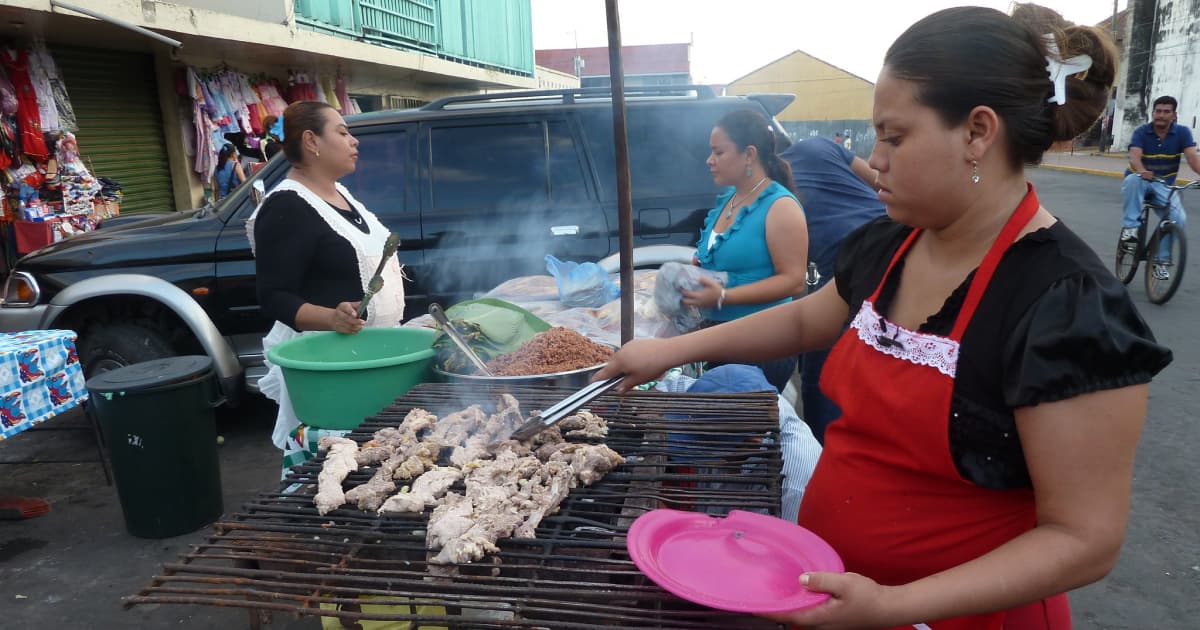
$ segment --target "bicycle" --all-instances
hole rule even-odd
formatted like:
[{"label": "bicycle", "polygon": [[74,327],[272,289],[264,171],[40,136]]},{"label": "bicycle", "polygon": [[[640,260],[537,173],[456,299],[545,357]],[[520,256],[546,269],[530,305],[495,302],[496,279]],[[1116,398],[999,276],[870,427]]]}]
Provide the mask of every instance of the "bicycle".
[{"label": "bicycle", "polygon": [[[1115,275],[1125,284],[1129,284],[1136,274],[1140,262],[1146,261],[1145,288],[1148,298],[1152,303],[1161,305],[1170,300],[1179,287],[1185,270],[1187,250],[1186,235],[1169,216],[1169,212],[1174,196],[1183,190],[1200,188],[1200,179],[1181,186],[1169,185],[1162,178],[1154,178],[1156,182],[1164,184],[1170,191],[1164,203],[1160,205],[1145,199],[1142,205],[1135,239],[1118,239],[1115,263]],[[1152,209],[1162,217],[1147,241],[1149,214]]]}]

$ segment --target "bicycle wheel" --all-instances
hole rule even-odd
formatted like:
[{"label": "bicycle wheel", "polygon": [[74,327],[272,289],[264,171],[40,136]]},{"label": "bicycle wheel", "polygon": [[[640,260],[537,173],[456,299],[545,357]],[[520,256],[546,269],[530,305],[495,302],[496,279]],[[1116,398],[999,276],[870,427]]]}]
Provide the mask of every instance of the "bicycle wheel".
[{"label": "bicycle wheel", "polygon": [[1117,243],[1114,273],[1122,283],[1129,284],[1136,274],[1139,264],[1142,245],[1145,241],[1145,223],[1143,220],[1138,229],[1138,236],[1136,241],[1129,241],[1119,238]]},{"label": "bicycle wheel", "polygon": [[[1147,264],[1145,272],[1145,287],[1148,298],[1154,304],[1164,304],[1174,295],[1180,284],[1186,267],[1186,236],[1174,223],[1163,222],[1155,231],[1147,247],[1146,254]],[[1160,252],[1160,244],[1164,238],[1168,244],[1169,255],[1163,257]],[[1162,269],[1166,274],[1160,273]]]}]

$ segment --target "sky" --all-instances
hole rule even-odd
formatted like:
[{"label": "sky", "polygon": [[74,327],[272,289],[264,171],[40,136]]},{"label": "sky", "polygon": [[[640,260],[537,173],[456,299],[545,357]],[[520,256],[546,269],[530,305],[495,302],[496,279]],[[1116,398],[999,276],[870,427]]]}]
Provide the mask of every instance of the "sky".
[{"label": "sky", "polygon": [[[697,83],[726,84],[798,49],[874,83],[887,48],[908,26],[930,13],[947,7],[974,4],[1009,11],[1010,0],[980,0],[974,3],[931,0],[619,0],[622,45],[692,42],[692,77]],[[608,46],[605,0],[531,0],[534,47],[540,49]],[[1113,0],[1042,0],[1039,4],[1058,10],[1067,20],[1081,24],[1095,24],[1112,16]],[[1127,0],[1117,0],[1118,10],[1126,9]]]}]

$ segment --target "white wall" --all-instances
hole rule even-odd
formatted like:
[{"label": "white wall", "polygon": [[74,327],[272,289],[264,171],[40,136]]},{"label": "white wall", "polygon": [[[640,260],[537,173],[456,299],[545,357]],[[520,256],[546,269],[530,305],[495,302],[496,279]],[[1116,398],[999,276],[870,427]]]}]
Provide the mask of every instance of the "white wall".
[{"label": "white wall", "polygon": [[172,0],[173,4],[181,5],[277,24],[287,24],[294,5],[294,0]]},{"label": "white wall", "polygon": [[[1147,105],[1145,114],[1138,115],[1138,109],[1142,94],[1126,94],[1117,104],[1125,110],[1125,116],[1118,117],[1114,133],[1115,141],[1114,150],[1126,150],[1131,135],[1137,125],[1148,121],[1153,100],[1164,95],[1174,96],[1179,102],[1178,113],[1179,123],[1195,129],[1200,125],[1200,38],[1190,33],[1200,21],[1200,2],[1178,2],[1167,0],[1158,0],[1153,19],[1157,41],[1150,56],[1150,79],[1145,100]],[[1154,0],[1133,0],[1138,4],[1155,5]],[[1126,51],[1134,49],[1131,41],[1127,39]]]}]

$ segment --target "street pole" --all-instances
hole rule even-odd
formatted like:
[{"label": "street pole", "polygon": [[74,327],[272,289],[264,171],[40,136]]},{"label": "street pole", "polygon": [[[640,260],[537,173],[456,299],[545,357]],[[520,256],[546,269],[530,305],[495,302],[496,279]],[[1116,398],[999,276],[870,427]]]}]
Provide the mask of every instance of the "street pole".
[{"label": "street pole", "polygon": [[619,272],[621,292],[621,340],[623,344],[634,338],[634,292],[632,263],[633,255],[632,237],[633,225],[628,143],[625,105],[621,38],[617,0],[606,0],[608,35],[608,45],[613,118],[619,227]]}]

